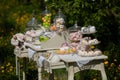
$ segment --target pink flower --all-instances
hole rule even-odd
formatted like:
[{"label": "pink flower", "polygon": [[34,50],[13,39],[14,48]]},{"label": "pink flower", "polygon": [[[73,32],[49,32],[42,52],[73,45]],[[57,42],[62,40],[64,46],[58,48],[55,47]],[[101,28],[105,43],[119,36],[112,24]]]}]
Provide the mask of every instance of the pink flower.
[{"label": "pink flower", "polygon": [[29,30],[31,31],[27,31],[26,34],[27,35],[32,37],[36,37],[36,32],[33,30]]},{"label": "pink flower", "polygon": [[24,42],[25,36],[25,35],[21,33],[18,33],[13,36],[16,38],[18,38],[16,39],[22,42]]}]

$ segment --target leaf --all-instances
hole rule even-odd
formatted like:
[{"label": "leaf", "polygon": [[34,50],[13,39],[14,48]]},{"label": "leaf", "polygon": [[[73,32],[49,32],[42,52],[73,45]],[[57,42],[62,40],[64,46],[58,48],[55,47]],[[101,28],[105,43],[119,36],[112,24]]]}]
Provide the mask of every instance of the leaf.
[{"label": "leaf", "polygon": [[105,0],[105,1],[108,5],[109,1],[109,0]]}]

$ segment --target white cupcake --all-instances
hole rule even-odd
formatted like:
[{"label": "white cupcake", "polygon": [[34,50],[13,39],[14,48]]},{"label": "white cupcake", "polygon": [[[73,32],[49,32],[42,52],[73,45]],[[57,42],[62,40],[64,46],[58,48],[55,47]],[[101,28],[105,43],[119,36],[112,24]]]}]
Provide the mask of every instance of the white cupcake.
[{"label": "white cupcake", "polygon": [[103,53],[99,50],[95,50],[94,53],[95,55],[99,55]]},{"label": "white cupcake", "polygon": [[94,52],[93,51],[89,51],[88,54],[88,56],[94,56]]}]

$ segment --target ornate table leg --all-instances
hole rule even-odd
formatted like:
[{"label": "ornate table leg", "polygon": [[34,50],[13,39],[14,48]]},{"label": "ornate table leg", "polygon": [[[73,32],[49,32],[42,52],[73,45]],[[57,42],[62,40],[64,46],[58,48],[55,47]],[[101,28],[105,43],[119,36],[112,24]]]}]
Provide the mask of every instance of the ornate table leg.
[{"label": "ornate table leg", "polygon": [[16,75],[18,75],[18,79],[20,80],[20,63],[17,56],[16,57]]},{"label": "ornate table leg", "polygon": [[68,67],[68,80],[74,80],[74,75],[73,66],[71,65],[69,66]]},{"label": "ornate table leg", "polygon": [[107,80],[106,71],[105,73],[104,63],[99,64],[101,65],[100,68],[102,79],[103,80]]},{"label": "ornate table leg", "polygon": [[105,73],[104,63],[102,62],[100,63],[95,65],[92,69],[97,70],[99,70],[101,73],[102,80],[107,80],[106,71]]},{"label": "ornate table leg", "polygon": [[26,80],[26,58],[23,58],[23,80]]},{"label": "ornate table leg", "polygon": [[40,66],[38,69],[38,80],[42,80],[42,76],[41,78],[42,73],[41,72],[42,68]]},{"label": "ornate table leg", "polygon": [[15,56],[16,64],[16,75],[18,75],[18,58],[19,57]]}]

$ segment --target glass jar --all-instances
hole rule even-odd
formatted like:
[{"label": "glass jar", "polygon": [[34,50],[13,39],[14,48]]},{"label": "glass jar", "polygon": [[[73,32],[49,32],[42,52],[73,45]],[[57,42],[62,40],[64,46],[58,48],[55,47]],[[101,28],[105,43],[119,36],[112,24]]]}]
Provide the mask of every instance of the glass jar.
[{"label": "glass jar", "polygon": [[75,32],[80,31],[81,27],[80,29],[80,25],[79,27],[76,20],[75,23],[72,27],[68,28],[68,30],[71,34],[71,32]]},{"label": "glass jar", "polygon": [[53,21],[54,21],[54,25],[55,25],[58,31],[63,31],[65,28],[66,30],[65,25],[65,16],[62,12],[60,8],[59,11],[57,15],[55,17]]},{"label": "glass jar", "polygon": [[26,29],[26,31],[31,30],[37,30],[39,28],[38,23],[38,21],[36,20],[34,11],[33,10],[32,17],[28,23],[27,23],[25,31]]},{"label": "glass jar", "polygon": [[70,33],[69,39],[73,42],[79,42],[82,38],[82,33],[80,31],[80,26],[77,25],[77,20],[74,25],[75,26],[73,26],[69,28],[68,29],[69,35]]},{"label": "glass jar", "polygon": [[42,13],[42,26],[46,28],[46,29],[50,29],[49,28],[51,24],[51,15],[50,10],[49,12],[46,6],[45,12],[44,10]]}]

